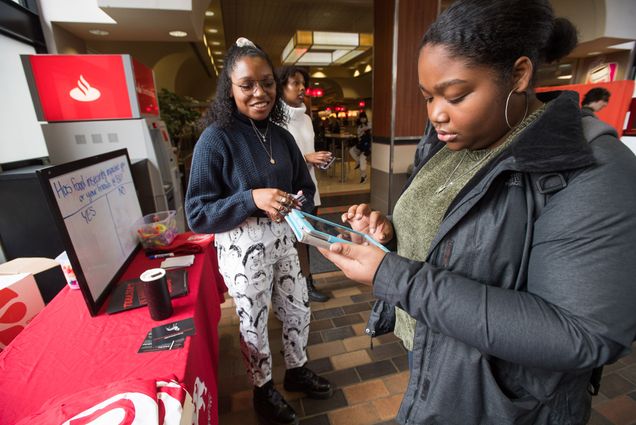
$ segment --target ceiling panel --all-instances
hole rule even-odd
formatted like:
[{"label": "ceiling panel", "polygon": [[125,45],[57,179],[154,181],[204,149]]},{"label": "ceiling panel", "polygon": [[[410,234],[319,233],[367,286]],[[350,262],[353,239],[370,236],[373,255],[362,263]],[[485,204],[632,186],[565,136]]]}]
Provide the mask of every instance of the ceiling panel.
[{"label": "ceiling panel", "polygon": [[276,67],[280,64],[281,53],[295,31],[302,30],[347,32],[373,32],[373,0],[326,0],[320,1],[298,0],[270,0],[264,1],[242,0],[221,0],[226,45],[230,45],[239,37],[246,37],[256,43],[269,54]]}]

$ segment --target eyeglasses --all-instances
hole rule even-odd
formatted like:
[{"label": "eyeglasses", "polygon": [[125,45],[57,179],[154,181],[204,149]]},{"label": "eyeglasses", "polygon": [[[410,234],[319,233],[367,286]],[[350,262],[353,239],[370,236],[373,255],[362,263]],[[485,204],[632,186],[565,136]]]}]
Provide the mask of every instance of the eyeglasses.
[{"label": "eyeglasses", "polygon": [[261,80],[248,80],[241,83],[240,84],[232,82],[232,84],[239,87],[244,94],[252,94],[256,92],[257,86],[260,86],[263,91],[269,91],[275,87],[276,81],[272,78],[268,78]]}]

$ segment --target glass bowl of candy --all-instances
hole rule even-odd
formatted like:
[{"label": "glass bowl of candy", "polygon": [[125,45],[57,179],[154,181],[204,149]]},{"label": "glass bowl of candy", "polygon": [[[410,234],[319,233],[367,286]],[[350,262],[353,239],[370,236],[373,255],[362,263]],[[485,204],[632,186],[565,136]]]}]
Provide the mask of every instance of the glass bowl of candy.
[{"label": "glass bowl of candy", "polygon": [[176,211],[171,210],[153,213],[146,215],[137,222],[136,227],[137,236],[144,249],[151,249],[164,247],[170,245],[177,235],[176,216]]}]

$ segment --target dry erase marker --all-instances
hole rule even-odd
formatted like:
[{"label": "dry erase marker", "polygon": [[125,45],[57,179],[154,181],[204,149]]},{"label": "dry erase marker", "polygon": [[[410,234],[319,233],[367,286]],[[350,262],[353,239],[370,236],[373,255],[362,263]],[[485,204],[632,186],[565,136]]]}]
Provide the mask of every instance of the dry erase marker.
[{"label": "dry erase marker", "polygon": [[175,254],[171,252],[169,253],[163,253],[151,255],[148,255],[148,258],[152,259],[156,259],[169,257],[173,257],[174,255]]}]

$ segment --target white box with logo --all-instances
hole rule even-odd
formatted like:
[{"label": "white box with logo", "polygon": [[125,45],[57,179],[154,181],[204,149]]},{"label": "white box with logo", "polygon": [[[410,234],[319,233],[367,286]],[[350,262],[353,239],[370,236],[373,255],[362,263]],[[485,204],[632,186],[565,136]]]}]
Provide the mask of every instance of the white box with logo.
[{"label": "white box with logo", "polygon": [[0,264],[0,319],[0,352],[4,349],[27,325],[44,307],[44,303],[33,274],[29,273],[13,273],[3,274],[2,267]]}]

